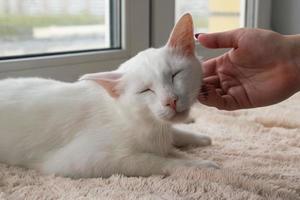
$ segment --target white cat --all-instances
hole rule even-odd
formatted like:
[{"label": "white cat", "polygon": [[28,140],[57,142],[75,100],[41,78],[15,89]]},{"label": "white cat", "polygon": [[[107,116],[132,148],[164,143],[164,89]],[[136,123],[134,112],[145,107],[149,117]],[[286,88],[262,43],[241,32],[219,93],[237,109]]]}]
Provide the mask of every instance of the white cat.
[{"label": "white cat", "polygon": [[37,78],[30,78],[8,79],[0,81],[0,162],[32,168],[48,174],[52,173],[65,176],[76,177],[107,177],[116,173],[132,176],[148,176],[154,174],[167,174],[179,167],[191,166],[200,167],[218,167],[213,162],[201,160],[192,160],[178,155],[174,150],[173,146],[198,145],[210,145],[209,137],[195,135],[172,128],[172,122],[182,122],[188,114],[191,106],[195,101],[201,86],[201,64],[194,54],[193,26],[191,16],[187,13],[177,23],[166,46],[159,49],[151,49],[145,50],[123,64],[115,71],[85,75],[76,83],[66,83],[53,80]]}]

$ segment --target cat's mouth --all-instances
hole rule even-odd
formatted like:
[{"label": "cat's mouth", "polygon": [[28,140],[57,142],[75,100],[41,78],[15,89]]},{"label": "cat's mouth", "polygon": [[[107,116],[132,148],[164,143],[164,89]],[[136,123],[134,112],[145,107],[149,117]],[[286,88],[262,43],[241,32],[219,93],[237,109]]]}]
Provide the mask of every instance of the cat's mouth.
[{"label": "cat's mouth", "polygon": [[179,112],[176,111],[174,115],[168,119],[167,120],[168,122],[175,123],[179,123],[184,122],[187,118],[189,114],[190,110],[191,109],[186,109],[186,110]]}]

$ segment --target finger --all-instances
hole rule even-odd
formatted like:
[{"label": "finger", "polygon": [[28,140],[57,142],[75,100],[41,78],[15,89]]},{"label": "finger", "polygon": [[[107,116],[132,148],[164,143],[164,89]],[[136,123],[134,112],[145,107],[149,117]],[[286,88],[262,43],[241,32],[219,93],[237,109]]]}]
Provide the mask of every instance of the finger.
[{"label": "finger", "polygon": [[218,76],[216,75],[212,75],[214,76],[211,76],[203,78],[203,81],[205,84],[214,85],[216,88],[221,87],[220,82],[220,80]]},{"label": "finger", "polygon": [[197,39],[202,45],[208,48],[237,48],[238,46],[238,40],[244,30],[242,29],[237,29],[229,31],[221,32],[206,34],[200,34]]},{"label": "finger", "polygon": [[221,96],[224,106],[224,108],[222,109],[229,110],[237,110],[239,107],[236,101],[233,96],[229,95],[223,95]]},{"label": "finger", "polygon": [[215,75],[216,75],[216,69],[217,63],[215,58],[208,60],[204,62],[203,61],[202,68],[204,77]]},{"label": "finger", "polygon": [[223,102],[221,97],[215,90],[213,86],[209,85],[207,85],[206,88],[208,88],[207,91],[203,92],[200,93],[198,97],[199,102],[203,103],[205,105],[220,108],[224,108],[224,102]]},{"label": "finger", "polygon": [[206,85],[204,84],[202,84],[199,94],[199,96],[204,97],[206,97],[208,94],[208,89]]},{"label": "finger", "polygon": [[224,94],[224,92],[220,89],[216,89],[214,86],[210,85],[206,85],[207,90],[206,93],[200,93],[198,97],[199,102],[203,103],[203,104],[208,106],[215,107],[222,110],[233,110],[238,109],[238,105],[235,100],[231,95]]},{"label": "finger", "polygon": [[225,95],[225,93],[222,89],[218,88],[217,87],[216,92],[217,94],[221,96]]},{"label": "finger", "polygon": [[198,99],[201,103],[205,104],[205,105],[218,107],[222,105],[223,103],[224,102],[220,102],[221,96],[216,92],[216,88],[212,85],[208,84],[204,85],[203,85],[200,93]]}]

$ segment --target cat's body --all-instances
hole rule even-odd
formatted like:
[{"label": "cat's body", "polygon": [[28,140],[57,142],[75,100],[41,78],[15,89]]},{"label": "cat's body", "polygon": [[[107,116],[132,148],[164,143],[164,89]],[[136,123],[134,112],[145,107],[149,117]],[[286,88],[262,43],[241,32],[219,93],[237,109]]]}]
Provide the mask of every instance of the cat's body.
[{"label": "cat's body", "polygon": [[[51,173],[58,172],[67,175],[76,173],[69,168],[74,167],[80,177],[81,170],[88,174],[88,168],[94,166],[92,157],[97,155],[90,152],[93,147],[95,152],[101,152],[100,157],[104,153],[107,146],[111,145],[114,133],[111,129],[120,127],[117,120],[123,118],[117,114],[117,109],[109,96],[99,85],[89,81],[84,81],[73,83],[65,83],[53,80],[49,80],[36,78],[30,78],[26,79],[11,79],[0,81],[0,87],[2,90],[0,96],[0,125],[1,129],[0,150],[0,160],[5,163],[21,165],[32,168],[36,168],[42,171]],[[83,169],[81,165],[87,161],[91,163]],[[96,138],[95,132],[102,133]],[[87,140],[91,140],[86,145]],[[98,144],[94,145],[95,140]],[[1,88],[7,88],[5,91]]]},{"label": "cat's body", "polygon": [[217,167],[214,163],[207,161],[197,161],[177,156],[172,146],[184,146],[189,144],[200,145],[209,145],[211,140],[207,137],[198,136],[174,129],[170,122],[181,121],[187,116],[190,107],[196,99],[200,87],[201,79],[200,63],[194,55],[183,56],[167,46],[160,49],[150,49],[142,52],[132,59],[124,63],[118,70],[112,72],[84,75],[80,81],[73,83],[66,83],[48,79],[32,78],[8,79],[0,81],[0,162],[36,169],[44,173],[53,173],[66,176],[77,177],[94,177],[98,176],[107,177],[115,173],[138,176],[147,176],[153,174],[166,174],[180,166]]}]

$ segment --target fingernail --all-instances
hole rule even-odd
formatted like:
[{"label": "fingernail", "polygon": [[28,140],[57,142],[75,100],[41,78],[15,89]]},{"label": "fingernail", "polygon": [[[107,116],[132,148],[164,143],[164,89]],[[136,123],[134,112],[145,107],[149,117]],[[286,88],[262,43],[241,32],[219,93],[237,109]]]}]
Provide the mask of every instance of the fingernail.
[{"label": "fingernail", "polygon": [[203,33],[195,33],[194,36],[196,40],[197,40],[200,34],[205,34]]}]

